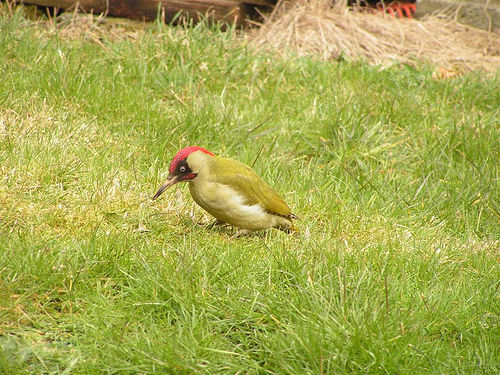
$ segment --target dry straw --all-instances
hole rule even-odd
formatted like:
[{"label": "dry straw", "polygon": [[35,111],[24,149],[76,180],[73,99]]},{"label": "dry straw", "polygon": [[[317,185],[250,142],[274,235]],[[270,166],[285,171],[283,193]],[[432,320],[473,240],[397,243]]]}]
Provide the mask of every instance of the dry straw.
[{"label": "dry straw", "polygon": [[292,2],[281,1],[271,14],[267,16],[261,27],[253,30],[250,35],[251,43],[260,48],[272,48],[279,51],[292,51],[300,55],[318,55],[325,60],[344,58],[351,60],[363,59],[375,64],[385,65],[400,62],[414,65],[423,61],[436,65],[441,72],[461,72],[473,70],[497,71],[500,67],[500,35],[460,24],[449,17],[434,15],[417,20],[413,19],[397,19],[379,12],[375,14],[364,11],[353,11],[344,4],[331,5],[331,0],[299,0]]}]

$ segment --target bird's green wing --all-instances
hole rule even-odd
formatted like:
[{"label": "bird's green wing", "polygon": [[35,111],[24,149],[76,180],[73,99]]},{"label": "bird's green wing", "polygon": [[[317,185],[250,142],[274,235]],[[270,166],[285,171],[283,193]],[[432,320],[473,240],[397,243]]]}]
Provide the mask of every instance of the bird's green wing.
[{"label": "bird's green wing", "polygon": [[229,186],[241,195],[249,205],[260,204],[267,212],[283,216],[292,216],[291,210],[276,191],[273,189],[259,176],[249,167],[244,164],[232,159],[215,157],[211,165],[211,173],[215,176],[214,181]]}]

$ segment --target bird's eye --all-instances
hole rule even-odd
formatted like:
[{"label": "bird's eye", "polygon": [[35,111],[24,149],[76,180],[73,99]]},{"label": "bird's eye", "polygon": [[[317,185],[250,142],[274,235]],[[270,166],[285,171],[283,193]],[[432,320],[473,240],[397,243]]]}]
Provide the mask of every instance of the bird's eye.
[{"label": "bird's eye", "polygon": [[185,166],[181,166],[179,169],[180,172],[185,172],[186,168]]}]

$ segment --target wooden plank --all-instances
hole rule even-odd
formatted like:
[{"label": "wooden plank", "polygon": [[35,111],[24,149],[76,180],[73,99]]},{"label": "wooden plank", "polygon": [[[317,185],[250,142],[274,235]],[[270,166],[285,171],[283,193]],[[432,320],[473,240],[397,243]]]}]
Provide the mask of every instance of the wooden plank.
[{"label": "wooden plank", "polygon": [[277,4],[278,0],[243,0],[242,2],[248,5],[257,6],[272,7]]},{"label": "wooden plank", "polygon": [[[240,24],[244,21],[245,15],[245,8],[238,2],[227,0],[200,0],[190,1],[160,0],[161,5],[163,8],[167,20],[171,20],[180,12],[187,15],[195,21],[199,21],[202,17],[207,16],[212,17],[216,20],[221,21]],[[155,4],[156,8],[156,13],[153,18],[155,18],[158,11],[158,4]]]},{"label": "wooden plank", "polygon": [[[78,6],[79,10],[86,12],[101,13],[112,16],[125,17],[134,19],[151,20],[155,20],[160,15],[164,15],[166,22],[171,22],[180,12],[183,17],[187,16],[195,21],[199,21],[203,16],[213,17],[214,20],[240,24],[243,23],[246,15],[245,7],[242,1],[228,0],[78,0],[22,0],[23,3],[65,9],[73,9]],[[245,3],[250,3],[253,1],[260,2],[266,0],[249,0]]]}]

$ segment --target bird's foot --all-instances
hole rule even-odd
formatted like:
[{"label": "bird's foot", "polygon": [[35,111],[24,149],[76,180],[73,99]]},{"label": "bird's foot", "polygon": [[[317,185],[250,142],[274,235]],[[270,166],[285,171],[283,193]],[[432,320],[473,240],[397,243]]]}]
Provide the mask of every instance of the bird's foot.
[{"label": "bird's foot", "polygon": [[287,226],[282,225],[274,227],[288,234],[297,235],[301,232],[294,226]]},{"label": "bird's foot", "polygon": [[218,226],[223,227],[227,226],[228,224],[224,222],[217,219],[213,223],[208,225],[208,228],[211,229],[212,229]]},{"label": "bird's foot", "polygon": [[200,221],[196,222],[197,225],[204,227],[210,230],[212,230],[216,228],[223,228],[227,226],[228,226],[228,224],[218,220],[208,224],[206,222]]},{"label": "bird's foot", "polygon": [[248,229],[238,229],[234,236],[236,238],[244,236],[246,236],[255,232],[255,231]]}]

